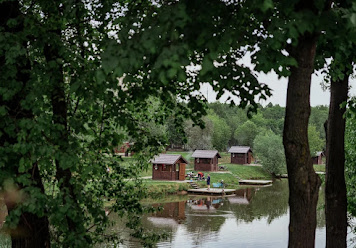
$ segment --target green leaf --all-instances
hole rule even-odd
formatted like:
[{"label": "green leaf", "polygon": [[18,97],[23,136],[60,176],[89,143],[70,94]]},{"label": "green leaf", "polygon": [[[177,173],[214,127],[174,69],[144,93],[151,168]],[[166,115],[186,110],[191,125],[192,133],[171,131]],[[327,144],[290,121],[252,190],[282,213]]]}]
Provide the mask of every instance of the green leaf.
[{"label": "green leaf", "polygon": [[25,168],[25,161],[23,157],[22,156],[19,162],[19,166],[18,170],[20,173],[24,173],[26,171]]}]

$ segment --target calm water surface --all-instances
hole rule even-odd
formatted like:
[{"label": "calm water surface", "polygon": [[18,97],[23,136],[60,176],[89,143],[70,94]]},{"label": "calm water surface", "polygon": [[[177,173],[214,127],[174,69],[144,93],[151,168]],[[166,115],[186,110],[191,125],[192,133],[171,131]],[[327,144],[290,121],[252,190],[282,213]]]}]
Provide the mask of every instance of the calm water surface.
[{"label": "calm water surface", "polygon": [[[238,191],[236,196],[219,197],[204,197],[200,196],[188,197],[173,202],[163,203],[164,210],[152,216],[144,216],[144,223],[145,227],[156,232],[168,232],[170,236],[169,240],[158,242],[157,247],[193,247],[212,247],[216,248],[231,247],[243,247],[264,248],[287,247],[288,241],[288,228],[289,220],[288,197],[288,189],[287,180],[273,182],[273,186],[258,188],[248,188]],[[317,216],[316,243],[316,247],[325,247],[325,221],[323,205],[324,205],[324,193],[321,188],[320,192]],[[138,243],[132,240],[125,243],[120,247],[141,247]],[[351,241],[349,241],[349,247],[354,247]],[[350,239],[355,235],[350,234],[348,239]]]},{"label": "calm water surface", "polygon": [[[170,239],[156,243],[156,247],[198,248],[202,247],[217,248],[231,247],[256,248],[272,248],[287,247],[288,239],[289,210],[288,205],[288,180],[274,181],[272,186],[257,188],[247,188],[238,190],[236,195],[223,197],[184,196],[180,197],[176,196],[163,199],[164,203],[152,205],[157,206],[163,206],[164,210],[153,215],[143,216],[143,223],[145,228],[157,233],[167,232]],[[317,214],[316,247],[321,248],[325,246],[324,190],[320,189],[319,200]],[[124,248],[141,247],[140,243],[129,236],[125,227],[114,214],[109,217],[117,223],[107,232],[119,233],[125,241],[120,247]],[[9,240],[0,236],[0,248],[10,247]],[[348,237],[348,247],[356,247],[355,243],[350,240],[356,237],[351,233]],[[96,247],[114,247],[109,244]]]}]

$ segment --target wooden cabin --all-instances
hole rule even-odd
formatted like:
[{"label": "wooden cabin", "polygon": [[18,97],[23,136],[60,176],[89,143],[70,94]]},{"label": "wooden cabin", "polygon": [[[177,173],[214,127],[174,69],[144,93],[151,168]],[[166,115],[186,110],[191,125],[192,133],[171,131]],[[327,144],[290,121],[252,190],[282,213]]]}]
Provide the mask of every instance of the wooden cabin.
[{"label": "wooden cabin", "polygon": [[314,164],[323,164],[322,158],[325,156],[324,152],[320,151],[321,152],[317,152],[316,154],[317,155],[312,157],[313,163]]},{"label": "wooden cabin", "polygon": [[232,146],[229,150],[228,152],[231,153],[231,163],[236,164],[250,164],[252,161],[252,151],[250,147],[246,146]]},{"label": "wooden cabin", "polygon": [[155,157],[152,161],[152,179],[155,180],[185,180],[185,169],[187,163],[188,165],[188,161],[184,159],[181,155],[167,154],[160,154],[159,156]]},{"label": "wooden cabin", "polygon": [[217,150],[197,150],[191,155],[194,159],[194,170],[197,171],[218,171],[218,158],[222,158],[221,157]]},{"label": "wooden cabin", "polygon": [[126,157],[130,155],[131,156],[135,153],[129,149],[134,145],[134,143],[126,142],[124,142],[121,146],[121,147],[114,148],[114,153],[117,154],[121,154],[126,156]]}]

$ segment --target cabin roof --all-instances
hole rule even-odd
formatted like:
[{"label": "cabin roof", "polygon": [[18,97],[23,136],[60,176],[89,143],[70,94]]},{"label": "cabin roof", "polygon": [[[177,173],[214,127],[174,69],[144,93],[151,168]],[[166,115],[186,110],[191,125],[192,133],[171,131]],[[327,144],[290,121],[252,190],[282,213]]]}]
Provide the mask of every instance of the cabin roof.
[{"label": "cabin roof", "polygon": [[316,153],[316,156],[325,156],[324,153],[325,152],[320,151]]},{"label": "cabin roof", "polygon": [[250,151],[252,152],[251,148],[248,146],[232,146],[229,150],[228,152],[231,153],[248,153]]},{"label": "cabin roof", "polygon": [[195,150],[193,154],[192,155],[193,158],[215,158],[213,157],[218,156],[218,158],[222,158],[221,157],[217,150]]},{"label": "cabin roof", "polygon": [[153,159],[150,161],[154,164],[174,164],[178,162],[181,158],[187,165],[188,163],[189,162],[180,155],[178,154],[160,154]]}]

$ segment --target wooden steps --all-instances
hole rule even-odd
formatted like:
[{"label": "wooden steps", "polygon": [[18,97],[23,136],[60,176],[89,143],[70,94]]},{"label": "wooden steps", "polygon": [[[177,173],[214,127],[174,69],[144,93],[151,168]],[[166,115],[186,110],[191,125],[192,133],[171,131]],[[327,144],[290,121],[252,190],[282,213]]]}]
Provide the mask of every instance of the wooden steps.
[{"label": "wooden steps", "polygon": [[188,182],[191,186],[193,189],[199,189],[199,186],[194,182]]}]

